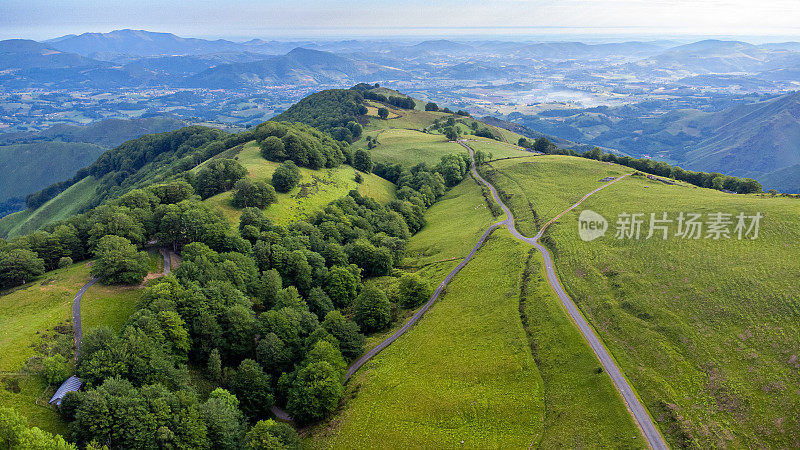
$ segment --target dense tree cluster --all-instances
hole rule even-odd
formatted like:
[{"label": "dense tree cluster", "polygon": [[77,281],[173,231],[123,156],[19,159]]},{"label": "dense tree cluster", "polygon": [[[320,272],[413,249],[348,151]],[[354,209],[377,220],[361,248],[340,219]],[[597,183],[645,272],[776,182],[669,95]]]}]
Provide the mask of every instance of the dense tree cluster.
[{"label": "dense tree cluster", "polygon": [[285,162],[274,171],[272,175],[271,181],[276,191],[283,193],[289,192],[292,189],[298,185],[301,178],[301,174],[299,168],[290,160]]},{"label": "dense tree cluster", "polygon": [[361,137],[361,128],[358,124],[361,116],[367,114],[367,109],[364,103],[364,97],[361,92],[351,89],[332,89],[319,92],[306,97],[275,118],[276,121],[300,122],[310,125],[322,131],[327,132],[339,140],[351,143]]},{"label": "dense tree cluster", "polygon": [[[336,167],[350,160],[348,147],[313,128],[302,123],[294,124],[275,122],[270,121],[261,124],[252,131],[260,147],[262,156],[266,159],[278,162],[290,160],[300,167],[307,167],[313,169],[320,169],[324,167]],[[350,127],[354,129],[356,125],[360,131],[358,123]]]},{"label": "dense tree cluster", "polygon": [[440,110],[439,109],[438,105],[434,102],[427,102],[425,106],[425,110],[428,111],[436,112]]},{"label": "dense tree cluster", "polygon": [[26,202],[29,208],[37,208],[69,187],[88,176],[92,176],[103,181],[105,196],[121,195],[120,188],[131,187],[138,182],[155,180],[155,176],[160,173],[169,176],[188,169],[216,154],[241,143],[248,136],[228,135],[219,130],[196,125],[171,132],[148,135],[132,140],[104,153],[89,167],[79,170],[73,178],[52,185],[27,197]]},{"label": "dense tree cluster", "polygon": [[247,173],[246,169],[234,159],[212,159],[199,171],[193,181],[195,191],[204,199],[232,189],[237,182],[245,177]]},{"label": "dense tree cluster", "polygon": [[366,151],[362,149],[357,149],[354,153],[352,166],[356,169],[366,173],[371,173],[373,168],[373,162],[370,154]]},{"label": "dense tree cluster", "polygon": [[233,206],[239,208],[254,207],[262,209],[273,203],[277,203],[277,195],[274,187],[262,180],[253,181],[248,179],[242,179],[237,182],[234,187],[234,191],[232,201]]},{"label": "dense tree cluster", "polygon": [[394,106],[405,109],[414,109],[416,106],[415,100],[411,97],[395,96],[388,96],[388,103]]}]

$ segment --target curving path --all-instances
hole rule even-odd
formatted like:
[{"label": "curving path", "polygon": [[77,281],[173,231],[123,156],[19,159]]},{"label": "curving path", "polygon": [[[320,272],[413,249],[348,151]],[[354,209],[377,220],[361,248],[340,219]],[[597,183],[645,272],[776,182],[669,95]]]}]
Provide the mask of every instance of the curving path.
[{"label": "curving path", "polygon": [[81,300],[86,290],[98,281],[98,278],[93,278],[85,284],[76,294],[73,301],[72,309],[73,327],[74,331],[75,357],[77,359],[79,347],[82,340],[81,313]]},{"label": "curving path", "polygon": [[578,206],[591,195],[631,175],[627,174],[601,186],[587,194],[576,203],[546,223],[533,238],[525,237],[515,229],[513,213],[500,199],[495,187],[480,176],[476,169],[473,154],[473,149],[463,141],[458,142],[470,152],[471,162],[471,170],[474,176],[491,190],[494,199],[499,204],[506,214],[506,219],[497,225],[506,225],[511,234],[517,238],[534,246],[544,258],[547,280],[550,285],[563,304],[600,361],[604,369],[609,375],[618,391],[622,396],[647,441],[651,448],[659,450],[668,448],[663,437],[655,426],[647,411],[638,398],[622,372],[577,307],[564,290],[555,272],[551,254],[545,247],[538,242],[547,228],[562,216]]}]

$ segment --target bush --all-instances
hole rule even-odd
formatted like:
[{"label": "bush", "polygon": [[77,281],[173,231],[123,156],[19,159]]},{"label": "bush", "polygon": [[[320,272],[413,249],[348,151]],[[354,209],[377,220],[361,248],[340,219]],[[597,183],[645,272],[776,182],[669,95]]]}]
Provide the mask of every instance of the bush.
[{"label": "bush", "polygon": [[72,369],[70,362],[67,358],[60,354],[57,354],[50,357],[44,358],[42,362],[42,375],[45,381],[50,385],[58,385],[67,379],[71,375]]},{"label": "bush", "polygon": [[391,322],[391,305],[385,293],[376,287],[369,285],[364,287],[354,303],[354,320],[364,332],[368,332],[381,330],[387,327]]},{"label": "bush", "polygon": [[405,308],[413,308],[425,302],[431,297],[432,291],[428,283],[416,274],[410,273],[403,275],[400,279],[399,285],[400,301],[401,305]]},{"label": "bush", "polygon": [[254,207],[259,208],[264,208],[273,203],[277,202],[276,190],[270,185],[263,181],[252,181],[245,178],[236,183],[232,200],[232,204],[238,208]]},{"label": "bush", "polygon": [[387,119],[389,114],[389,110],[388,109],[384,107],[379,107],[377,113],[378,111],[378,115],[381,119],[385,120]]},{"label": "bush", "polygon": [[356,169],[366,173],[371,173],[373,167],[373,163],[370,154],[366,151],[362,149],[359,149],[355,151],[353,158],[353,167]]},{"label": "bush", "polygon": [[287,157],[284,143],[278,136],[269,136],[260,143],[260,153],[265,159],[273,161],[284,161]]},{"label": "bush", "polygon": [[425,110],[428,111],[434,111],[434,112],[439,110],[439,108],[437,104],[433,102],[428,102],[425,107]]},{"label": "bush", "polygon": [[91,268],[92,275],[99,278],[106,284],[139,284],[148,273],[148,255],[144,252],[137,252],[136,248],[128,239],[113,235],[105,235],[99,242],[95,251],[97,258]]},{"label": "bush", "polygon": [[71,257],[65,256],[67,257],[61,257],[59,260],[58,264],[58,268],[64,268],[69,266],[73,264],[73,261]]},{"label": "bush", "polygon": [[291,161],[287,161],[276,169],[272,176],[272,184],[277,192],[285,193],[297,186],[301,178],[301,175],[298,167]]}]

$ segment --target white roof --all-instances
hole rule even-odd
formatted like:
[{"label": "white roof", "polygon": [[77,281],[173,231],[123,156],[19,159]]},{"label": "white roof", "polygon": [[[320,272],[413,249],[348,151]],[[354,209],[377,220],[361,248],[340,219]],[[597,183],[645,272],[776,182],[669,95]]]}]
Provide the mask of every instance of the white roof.
[{"label": "white roof", "polygon": [[54,404],[59,407],[63,398],[66,393],[71,392],[75,392],[79,390],[82,385],[82,381],[76,376],[72,376],[62,383],[49,402],[50,404]]}]

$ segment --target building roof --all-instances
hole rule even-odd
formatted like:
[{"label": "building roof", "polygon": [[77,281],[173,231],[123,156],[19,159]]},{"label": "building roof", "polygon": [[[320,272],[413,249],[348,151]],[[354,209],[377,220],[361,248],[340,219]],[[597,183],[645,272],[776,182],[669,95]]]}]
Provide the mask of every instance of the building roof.
[{"label": "building roof", "polygon": [[66,393],[71,392],[75,392],[79,390],[82,385],[82,381],[76,376],[72,376],[62,383],[49,402],[51,404],[55,404],[56,406],[60,406],[62,400]]}]

